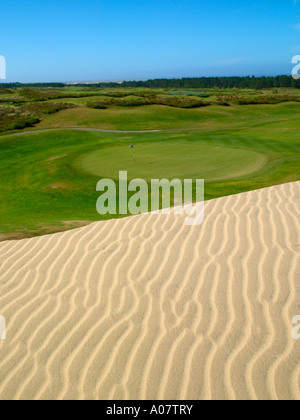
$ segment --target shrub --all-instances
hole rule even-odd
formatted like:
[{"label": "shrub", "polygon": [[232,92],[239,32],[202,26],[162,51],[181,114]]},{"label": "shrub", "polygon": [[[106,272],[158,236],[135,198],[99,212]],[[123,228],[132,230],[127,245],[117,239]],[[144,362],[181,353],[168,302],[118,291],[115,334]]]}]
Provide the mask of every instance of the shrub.
[{"label": "shrub", "polygon": [[76,106],[68,103],[31,103],[20,107],[16,107],[8,106],[0,108],[0,132],[11,130],[16,130],[23,129],[27,127],[31,127],[38,123],[42,120],[44,115],[51,114],[69,108]]}]

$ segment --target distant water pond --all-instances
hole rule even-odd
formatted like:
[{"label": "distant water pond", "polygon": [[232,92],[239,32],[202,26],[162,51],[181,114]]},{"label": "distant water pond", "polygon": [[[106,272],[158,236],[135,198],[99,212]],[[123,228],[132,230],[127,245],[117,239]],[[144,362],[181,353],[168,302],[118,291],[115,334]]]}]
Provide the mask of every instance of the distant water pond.
[{"label": "distant water pond", "polygon": [[202,92],[170,92],[171,95],[208,95],[208,93]]}]

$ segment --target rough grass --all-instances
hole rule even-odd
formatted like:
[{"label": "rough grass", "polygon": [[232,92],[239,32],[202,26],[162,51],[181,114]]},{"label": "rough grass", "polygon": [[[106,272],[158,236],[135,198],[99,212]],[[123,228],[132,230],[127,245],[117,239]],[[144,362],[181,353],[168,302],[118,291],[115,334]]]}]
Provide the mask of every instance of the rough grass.
[{"label": "rough grass", "polygon": [[160,105],[156,105],[134,108],[128,108],[116,107],[103,110],[90,109],[83,107],[72,109],[64,110],[59,113],[54,115],[46,116],[43,120],[36,128],[78,127],[97,128],[117,130],[145,130],[166,129],[209,130],[243,128],[250,127],[267,123],[294,119],[298,119],[298,114],[300,109],[300,105],[295,103],[286,103],[271,106],[267,105],[251,106],[240,106],[236,105],[228,107],[213,106],[196,109],[190,109],[172,108]]}]

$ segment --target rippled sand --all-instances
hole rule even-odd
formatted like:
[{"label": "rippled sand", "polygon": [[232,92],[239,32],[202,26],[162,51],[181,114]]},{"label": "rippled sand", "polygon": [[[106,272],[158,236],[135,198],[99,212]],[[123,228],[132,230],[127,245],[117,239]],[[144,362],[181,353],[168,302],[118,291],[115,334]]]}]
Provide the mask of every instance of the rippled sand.
[{"label": "rippled sand", "polygon": [[7,339],[0,342],[0,399],[300,399],[300,342],[292,338],[292,318],[300,313],[300,182],[287,184],[206,202],[204,223],[200,226],[186,226],[184,216],[150,214],[96,223],[76,230],[32,239],[0,243],[0,313],[7,319]]}]

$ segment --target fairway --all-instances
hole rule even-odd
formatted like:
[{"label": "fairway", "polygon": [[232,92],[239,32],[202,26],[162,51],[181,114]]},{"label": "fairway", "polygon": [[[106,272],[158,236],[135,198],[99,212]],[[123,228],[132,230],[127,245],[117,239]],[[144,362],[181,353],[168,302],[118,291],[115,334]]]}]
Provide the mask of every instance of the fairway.
[{"label": "fairway", "polygon": [[170,180],[175,178],[184,179],[204,179],[208,181],[231,179],[244,176],[255,172],[263,167],[268,159],[262,154],[240,148],[216,146],[207,144],[201,144],[201,136],[198,142],[158,142],[139,144],[130,149],[126,144],[114,145],[110,147],[105,147],[90,153],[79,160],[81,167],[88,172],[99,177],[106,177],[117,180],[120,171],[127,171],[129,179],[140,178],[147,180],[166,178]]}]

